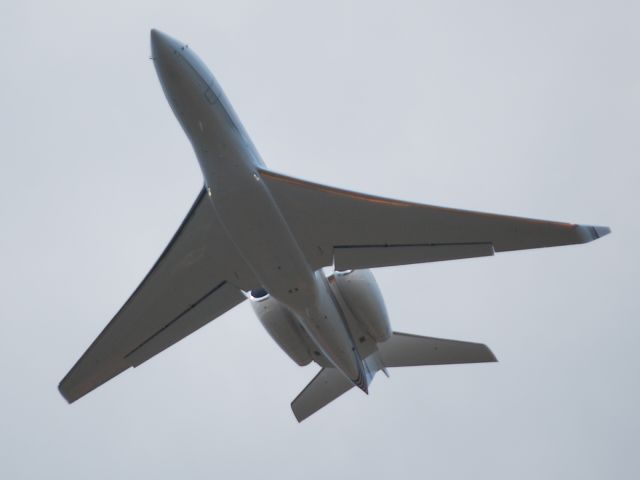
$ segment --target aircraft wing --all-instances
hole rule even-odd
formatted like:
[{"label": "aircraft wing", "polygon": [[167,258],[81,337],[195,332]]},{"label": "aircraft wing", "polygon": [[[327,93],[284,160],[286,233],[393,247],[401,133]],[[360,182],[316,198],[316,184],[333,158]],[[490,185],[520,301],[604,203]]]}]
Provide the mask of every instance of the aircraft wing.
[{"label": "aircraft wing", "polygon": [[218,223],[216,214],[203,189],[180,227],[159,259],[134,293],[60,383],[59,390],[68,402],[73,402],[128,368],[137,366],[243,301],[245,297],[239,289],[227,282],[231,277],[236,285],[240,279],[250,285],[252,281],[249,277],[244,263],[236,252]]},{"label": "aircraft wing", "polygon": [[609,228],[546,221],[445,208],[377,197],[321,185],[262,170],[261,177],[268,187],[286,220],[315,269],[333,264],[339,270],[379,267],[493,255],[497,252],[575,244],[589,242],[609,233]]}]

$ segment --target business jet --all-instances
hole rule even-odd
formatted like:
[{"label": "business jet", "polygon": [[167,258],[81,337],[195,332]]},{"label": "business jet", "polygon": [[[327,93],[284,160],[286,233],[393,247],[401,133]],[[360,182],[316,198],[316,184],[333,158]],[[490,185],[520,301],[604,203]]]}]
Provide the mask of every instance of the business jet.
[{"label": "business jet", "polygon": [[283,351],[300,367],[314,362],[322,369],[290,405],[298,422],[303,420],[355,386],[366,393],[375,373],[396,367],[497,361],[491,351],[483,344],[411,335],[392,331],[380,289],[369,269],[392,266],[489,256],[497,252],[586,243],[610,233],[609,228],[538,220],[418,204],[345,190],[290,177],[267,168],[214,76],[190,47],[157,30],[151,30],[152,57],[164,94],[193,147],[205,184],[171,241],[137,289],[63,379],[58,389],[70,404],[129,368],[138,366],[247,299],[266,330]]}]

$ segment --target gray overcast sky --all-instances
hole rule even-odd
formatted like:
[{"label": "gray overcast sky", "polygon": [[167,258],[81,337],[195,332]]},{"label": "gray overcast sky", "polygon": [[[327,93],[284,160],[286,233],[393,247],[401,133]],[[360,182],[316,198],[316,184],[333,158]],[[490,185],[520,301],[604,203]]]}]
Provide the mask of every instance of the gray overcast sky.
[{"label": "gray overcast sky", "polygon": [[[347,478],[445,478],[449,479],[640,478],[640,421],[638,296],[640,68],[638,62],[640,10],[637,2],[541,1],[433,1],[206,2],[4,2],[0,10],[0,40],[3,46],[0,86],[0,260],[2,265],[0,315],[0,478]],[[270,168],[315,181],[413,201],[517,215],[612,226],[613,235],[584,246],[503,254],[493,258],[376,270],[395,330],[488,343],[500,360],[499,364],[399,369],[375,381],[368,397],[354,390],[298,426],[288,404],[315,374],[315,367],[297,368],[270,339],[245,303],[140,368],[129,371],[70,407],[57,392],[57,383],[139,283],[173,234],[202,184],[197,162],[161,91],[149,54],[149,29],[154,26],[190,44],[213,70]]]}]

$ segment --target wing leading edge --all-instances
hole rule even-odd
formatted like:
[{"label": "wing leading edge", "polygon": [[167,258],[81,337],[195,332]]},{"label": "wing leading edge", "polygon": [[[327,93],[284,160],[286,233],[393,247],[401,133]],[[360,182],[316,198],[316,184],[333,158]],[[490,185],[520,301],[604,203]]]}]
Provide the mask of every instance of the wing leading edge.
[{"label": "wing leading edge", "polygon": [[254,281],[246,266],[220,227],[214,210],[203,188],[179,229],[154,266],[129,299],[60,383],[59,390],[67,401],[73,402],[128,368],[137,366],[196,330],[243,301],[245,296],[236,285],[249,288]]},{"label": "wing leading edge", "polygon": [[486,256],[498,252],[585,243],[610,233],[609,228],[546,221],[477,212],[419,204],[372,196],[312,183],[264,170],[261,174],[293,232],[300,242],[305,253],[315,268],[333,264],[340,270],[388,266]]}]

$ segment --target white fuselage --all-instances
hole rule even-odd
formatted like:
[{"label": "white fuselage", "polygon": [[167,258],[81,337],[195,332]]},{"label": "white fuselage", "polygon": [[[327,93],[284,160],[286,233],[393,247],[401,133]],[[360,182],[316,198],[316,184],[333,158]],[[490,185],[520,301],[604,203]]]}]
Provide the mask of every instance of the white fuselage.
[{"label": "white fuselage", "polygon": [[269,190],[261,179],[259,168],[264,164],[215,78],[192,50],[168,36],[156,31],[152,31],[152,53],[155,66],[166,97],[194,148],[214,210],[230,239],[261,285],[267,292],[293,312],[310,338],[331,363],[359,387],[366,390],[367,381],[362,362],[344,317],[321,271],[313,271],[280,211]]}]

